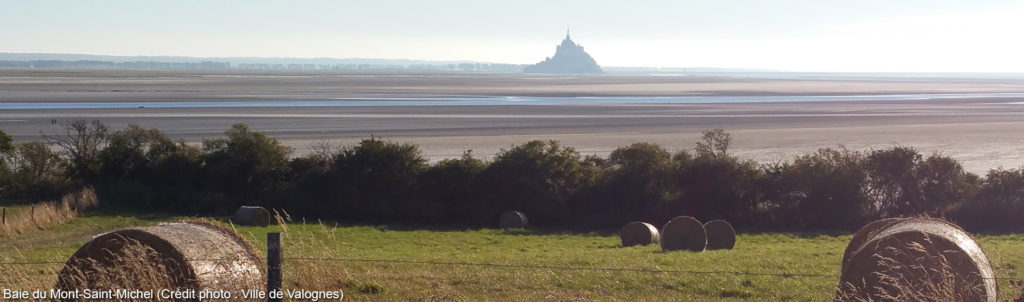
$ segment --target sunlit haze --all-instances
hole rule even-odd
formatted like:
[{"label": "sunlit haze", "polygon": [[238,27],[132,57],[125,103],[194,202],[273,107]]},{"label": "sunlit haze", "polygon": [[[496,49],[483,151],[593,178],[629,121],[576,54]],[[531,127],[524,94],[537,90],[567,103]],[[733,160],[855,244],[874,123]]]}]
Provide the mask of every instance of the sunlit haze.
[{"label": "sunlit haze", "polygon": [[453,60],[529,64],[551,55],[569,27],[573,39],[582,45],[603,66],[751,68],[797,71],[875,71],[1024,72],[1024,60],[1019,59],[1024,50],[1024,3],[1017,1],[739,1],[444,1],[127,1],[8,1],[0,13],[0,52],[29,53],[71,53],[113,55],[157,55],[210,57],[306,57]]}]

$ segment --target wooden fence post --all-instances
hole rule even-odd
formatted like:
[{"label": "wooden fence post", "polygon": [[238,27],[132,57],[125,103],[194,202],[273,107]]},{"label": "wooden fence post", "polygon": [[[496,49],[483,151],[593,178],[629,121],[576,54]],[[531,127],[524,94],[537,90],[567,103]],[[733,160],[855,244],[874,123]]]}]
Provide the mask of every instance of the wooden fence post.
[{"label": "wooden fence post", "polygon": [[268,300],[273,302],[282,301],[281,297],[282,283],[282,273],[281,266],[283,255],[280,233],[276,232],[267,232],[267,290]]}]

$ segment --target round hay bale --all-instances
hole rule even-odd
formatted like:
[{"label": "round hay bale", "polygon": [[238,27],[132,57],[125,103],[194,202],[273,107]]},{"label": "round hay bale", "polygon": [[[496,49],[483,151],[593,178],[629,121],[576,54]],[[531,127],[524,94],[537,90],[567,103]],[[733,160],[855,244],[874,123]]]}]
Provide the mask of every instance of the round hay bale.
[{"label": "round hay bale", "polygon": [[856,248],[860,248],[868,239],[873,237],[877,232],[907,218],[885,218],[871,222],[859,229],[853,236],[844,251],[840,272],[845,272],[850,256],[855,250]]},{"label": "round hay bale", "polygon": [[703,251],[707,244],[707,235],[703,226],[697,219],[689,216],[678,216],[666,223],[661,232],[661,246],[664,251],[684,250],[697,251]]},{"label": "round hay bale", "polygon": [[250,226],[268,226],[270,222],[270,215],[269,211],[262,207],[258,206],[241,206],[236,211],[231,221],[237,225]]},{"label": "round hay bale", "polygon": [[713,220],[704,224],[705,231],[707,235],[707,250],[717,250],[722,249],[731,250],[735,246],[736,238],[736,234],[734,228],[726,220]]},{"label": "round hay bale", "polygon": [[621,241],[623,246],[626,247],[637,245],[642,245],[655,244],[660,242],[660,233],[656,227],[649,223],[643,222],[635,221],[627,224],[621,229],[620,234]]},{"label": "round hay bale", "polygon": [[523,228],[527,227],[528,223],[527,216],[523,213],[519,211],[510,210],[505,212],[500,215],[499,220],[499,228],[505,228],[503,229],[514,228]]},{"label": "round hay bale", "polygon": [[161,289],[226,290],[232,291],[232,295],[240,296],[242,290],[263,288],[266,282],[264,266],[256,251],[233,231],[215,223],[203,221],[192,221],[180,223],[165,223],[157,226],[123,229],[95,236],[72,255],[58,275],[56,288],[64,290],[101,289],[136,289],[157,291]]},{"label": "round hay bale", "polygon": [[885,301],[895,300],[906,301],[996,301],[998,293],[994,272],[986,255],[971,235],[950,222],[929,218],[908,218],[883,225],[857,247],[847,247],[853,249],[845,269],[842,273],[836,299],[841,301],[860,300]]}]

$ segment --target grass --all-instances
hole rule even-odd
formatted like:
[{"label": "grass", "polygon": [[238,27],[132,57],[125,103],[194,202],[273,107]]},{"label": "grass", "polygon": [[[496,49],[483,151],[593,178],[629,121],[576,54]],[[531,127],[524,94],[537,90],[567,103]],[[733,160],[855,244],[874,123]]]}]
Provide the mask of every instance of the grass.
[{"label": "grass", "polygon": [[11,206],[0,203],[3,210],[3,220],[0,226],[0,237],[12,237],[17,235],[45,229],[53,225],[68,223],[77,217],[79,212],[95,207],[98,200],[90,187],[79,191],[66,194],[58,201],[48,201],[27,205],[17,205]]},{"label": "grass", "polygon": [[[536,266],[639,269],[681,271],[736,271],[758,273],[799,273],[837,275],[843,251],[850,236],[784,233],[740,234],[734,250],[721,251],[664,253],[656,246],[621,247],[617,235],[514,230],[412,230],[382,226],[351,226],[333,227],[320,224],[291,223],[266,227],[236,227],[240,234],[258,248],[265,247],[265,232],[283,231],[285,258],[306,257],[484,263]],[[520,268],[414,263],[348,261],[285,260],[285,288],[319,290],[343,289],[348,301],[470,301],[487,300],[544,301],[604,301],[611,300],[644,301],[680,300],[689,301],[831,301],[838,280],[834,277],[814,277],[572,270],[548,268]],[[176,217],[138,217],[101,213],[80,218],[69,224],[58,225],[46,230],[0,240],[0,253],[0,262],[31,261],[63,261],[92,235],[120,228],[180,219]],[[999,277],[1024,279],[1024,235],[982,236],[978,239],[991,259]],[[52,287],[61,264],[0,266],[0,288],[32,289]],[[1001,301],[1020,295],[1019,289],[1009,286],[1009,281],[1000,281]]]}]

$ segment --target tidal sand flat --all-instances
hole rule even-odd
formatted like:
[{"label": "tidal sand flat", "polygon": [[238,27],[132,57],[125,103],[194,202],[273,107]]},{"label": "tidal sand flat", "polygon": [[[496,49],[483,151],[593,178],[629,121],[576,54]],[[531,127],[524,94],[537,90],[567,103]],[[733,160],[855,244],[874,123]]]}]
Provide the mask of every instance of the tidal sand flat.
[{"label": "tidal sand flat", "polygon": [[[202,138],[218,136],[233,123],[244,122],[293,146],[297,154],[307,153],[309,145],[322,141],[348,145],[370,135],[418,144],[431,161],[459,156],[467,149],[487,158],[502,148],[534,139],[556,139],[587,154],[605,155],[615,148],[642,141],[654,142],[674,150],[690,149],[702,130],[722,128],[733,134],[735,155],[765,162],[784,160],[821,148],[842,145],[855,150],[890,147],[896,145],[916,147],[924,153],[938,152],[959,159],[969,171],[980,173],[999,167],[1013,168],[1024,165],[1024,110],[1023,99],[1024,77],[1000,76],[975,77],[892,75],[849,75],[841,77],[784,77],[776,75],[656,76],[566,76],[455,74],[355,74],[260,72],[72,71],[0,70],[0,109],[0,127],[18,142],[41,139],[42,134],[60,130],[53,120],[98,119],[118,130],[132,123],[165,131],[169,136],[197,144]],[[14,103],[112,103],[127,102],[133,106],[85,108],[11,109]],[[203,107],[199,106],[134,106],[158,102],[239,102],[284,104],[272,106]],[[323,106],[324,102],[346,102],[346,106]],[[439,105],[428,102],[439,99],[457,101]],[[482,99],[486,102],[457,102]]]}]

